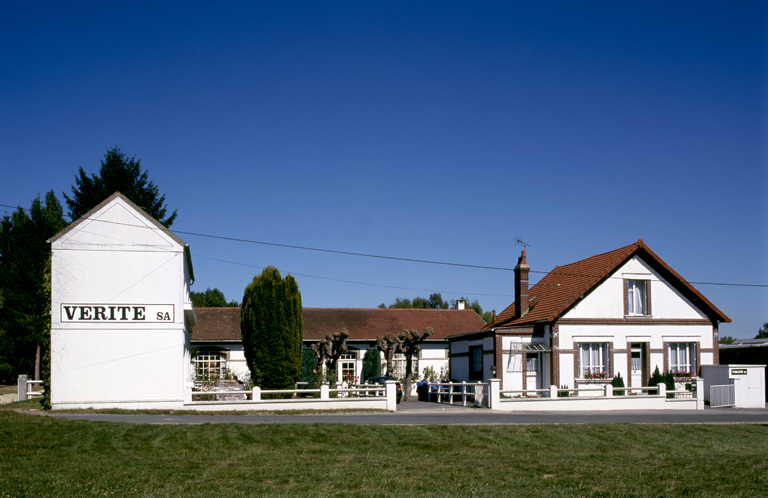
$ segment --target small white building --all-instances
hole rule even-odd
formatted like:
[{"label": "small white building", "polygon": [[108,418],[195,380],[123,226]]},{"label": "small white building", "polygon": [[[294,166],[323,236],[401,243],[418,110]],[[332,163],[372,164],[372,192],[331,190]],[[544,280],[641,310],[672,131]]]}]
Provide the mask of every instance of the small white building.
[{"label": "small white building", "polygon": [[[363,368],[363,361],[366,350],[371,347],[376,347],[376,338],[390,333],[396,336],[405,329],[414,329],[421,332],[427,327],[431,327],[435,333],[421,344],[421,350],[413,365],[421,378],[428,367],[438,374],[448,366],[448,344],[446,336],[484,327],[485,323],[473,309],[404,309],[362,308],[303,308],[303,343],[305,347],[323,340],[327,334],[346,329],[350,334],[347,343],[349,353],[340,359],[337,368],[338,381],[344,378],[360,378]],[[197,323],[192,332],[192,346],[195,351],[194,363],[204,362],[203,369],[218,368],[222,373],[227,369],[242,379],[248,371],[243,350],[240,326],[240,308],[196,308]],[[405,356],[400,354],[395,356],[395,377],[402,378],[405,374]]]},{"label": "small white building", "polygon": [[529,268],[524,250],[515,269],[516,300],[488,325],[476,331],[448,337],[452,378],[462,381],[485,380],[493,377],[492,366],[501,382],[501,390],[522,390],[545,389],[551,385],[573,389],[602,387],[620,373],[626,387],[646,387],[653,370],[678,372],[682,380],[699,374],[701,365],[718,364],[718,324],[731,320],[663,261],[641,239],[634,244],[554,269],[529,290],[528,285]]},{"label": "small white building", "polygon": [[[741,408],[765,408],[766,401],[765,390],[765,365],[750,365],[730,364],[728,365],[702,365],[702,377],[704,378],[705,400],[714,404],[716,401],[712,398],[719,398],[719,404]],[[730,389],[718,389],[726,387]],[[726,398],[727,402],[723,403]]]},{"label": "small white building", "polygon": [[191,398],[190,357],[190,328],[196,322],[188,291],[194,278],[189,246],[120,193],[115,193],[50,240],[52,251],[51,403],[53,408],[180,408]]}]

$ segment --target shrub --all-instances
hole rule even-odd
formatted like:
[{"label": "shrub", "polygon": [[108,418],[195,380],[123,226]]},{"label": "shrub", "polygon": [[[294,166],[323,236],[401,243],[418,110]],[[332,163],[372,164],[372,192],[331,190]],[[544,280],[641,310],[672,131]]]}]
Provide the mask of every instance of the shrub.
[{"label": "shrub", "polygon": [[363,369],[361,382],[365,382],[369,378],[381,376],[381,357],[378,348],[372,347],[366,350],[363,361]]},{"label": "shrub", "polygon": [[423,376],[423,380],[431,382],[435,382],[438,378],[438,376],[433,367],[429,366],[424,369]]},{"label": "shrub", "polygon": [[269,266],[246,287],[241,308],[241,327],[244,352],[254,383],[264,389],[292,389],[300,374],[302,359],[302,341],[303,329],[301,296],[295,279],[289,275],[283,279],[276,268]]},{"label": "shrub", "polygon": [[[617,388],[624,388],[625,386],[623,379],[620,374],[621,373],[616,373],[616,374],[612,381],[611,382],[612,387]],[[626,391],[621,390],[623,391],[618,391],[613,394],[617,395],[625,395]]]},{"label": "shrub", "polygon": [[648,382],[648,386],[651,387],[655,387],[660,384],[665,383],[664,379],[659,370],[658,366],[657,365]]}]

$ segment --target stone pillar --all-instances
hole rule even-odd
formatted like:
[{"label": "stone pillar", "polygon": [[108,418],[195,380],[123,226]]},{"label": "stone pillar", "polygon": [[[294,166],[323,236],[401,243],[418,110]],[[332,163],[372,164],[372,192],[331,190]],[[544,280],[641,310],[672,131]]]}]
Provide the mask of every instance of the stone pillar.
[{"label": "stone pillar", "polygon": [[705,403],[704,398],[705,393],[704,390],[705,389],[704,384],[704,378],[698,377],[695,381],[696,390],[697,410],[704,410]]},{"label": "stone pillar", "polygon": [[395,381],[389,380],[385,382],[386,405],[386,409],[393,412],[396,411],[397,397],[397,382]]},{"label": "stone pillar", "polygon": [[549,393],[550,399],[556,399],[558,396],[558,387],[555,385],[550,385],[549,389]]},{"label": "stone pillar", "polygon": [[605,397],[612,397],[613,395],[613,388],[612,384],[607,384],[604,386],[605,390]]},{"label": "stone pillar", "polygon": [[658,383],[658,395],[663,397],[666,398],[666,386],[664,383],[660,383],[659,385]]},{"label": "stone pillar", "polygon": [[489,379],[490,390],[488,402],[488,407],[491,409],[500,409],[500,379]]},{"label": "stone pillar", "polygon": [[28,381],[27,375],[19,375],[18,378],[17,393],[18,391],[18,401],[25,401],[27,398],[27,379]]},{"label": "stone pillar", "polygon": [[330,399],[329,387],[329,383],[323,383],[320,388],[320,399],[326,400]]},{"label": "stone pillar", "polygon": [[261,401],[261,388],[258,386],[254,386],[252,390],[252,400],[255,401]]}]

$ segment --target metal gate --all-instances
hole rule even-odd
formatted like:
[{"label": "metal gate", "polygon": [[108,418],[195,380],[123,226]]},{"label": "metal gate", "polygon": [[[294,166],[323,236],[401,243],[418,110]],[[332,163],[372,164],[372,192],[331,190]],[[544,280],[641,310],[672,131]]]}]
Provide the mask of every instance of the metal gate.
[{"label": "metal gate", "polygon": [[710,407],[718,407],[735,406],[735,385],[731,384],[732,385],[714,385],[710,386]]}]

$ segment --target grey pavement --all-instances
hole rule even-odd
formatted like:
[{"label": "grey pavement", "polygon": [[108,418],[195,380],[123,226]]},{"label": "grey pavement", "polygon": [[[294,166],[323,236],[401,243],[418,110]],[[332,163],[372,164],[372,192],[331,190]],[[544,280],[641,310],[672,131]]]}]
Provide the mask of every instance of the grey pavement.
[{"label": "grey pavement", "polygon": [[133,414],[129,415],[101,414],[36,413],[45,416],[75,420],[82,420],[147,424],[195,424],[218,423],[264,424],[286,424],[291,423],[312,424],[393,425],[510,425],[555,424],[620,423],[658,424],[768,424],[768,409],[707,408],[702,411],[679,411],[673,410],[562,412],[501,412],[480,408],[412,401],[399,404],[395,413],[351,413],[335,414],[331,412],[296,415],[287,414],[253,415],[153,415]]}]

